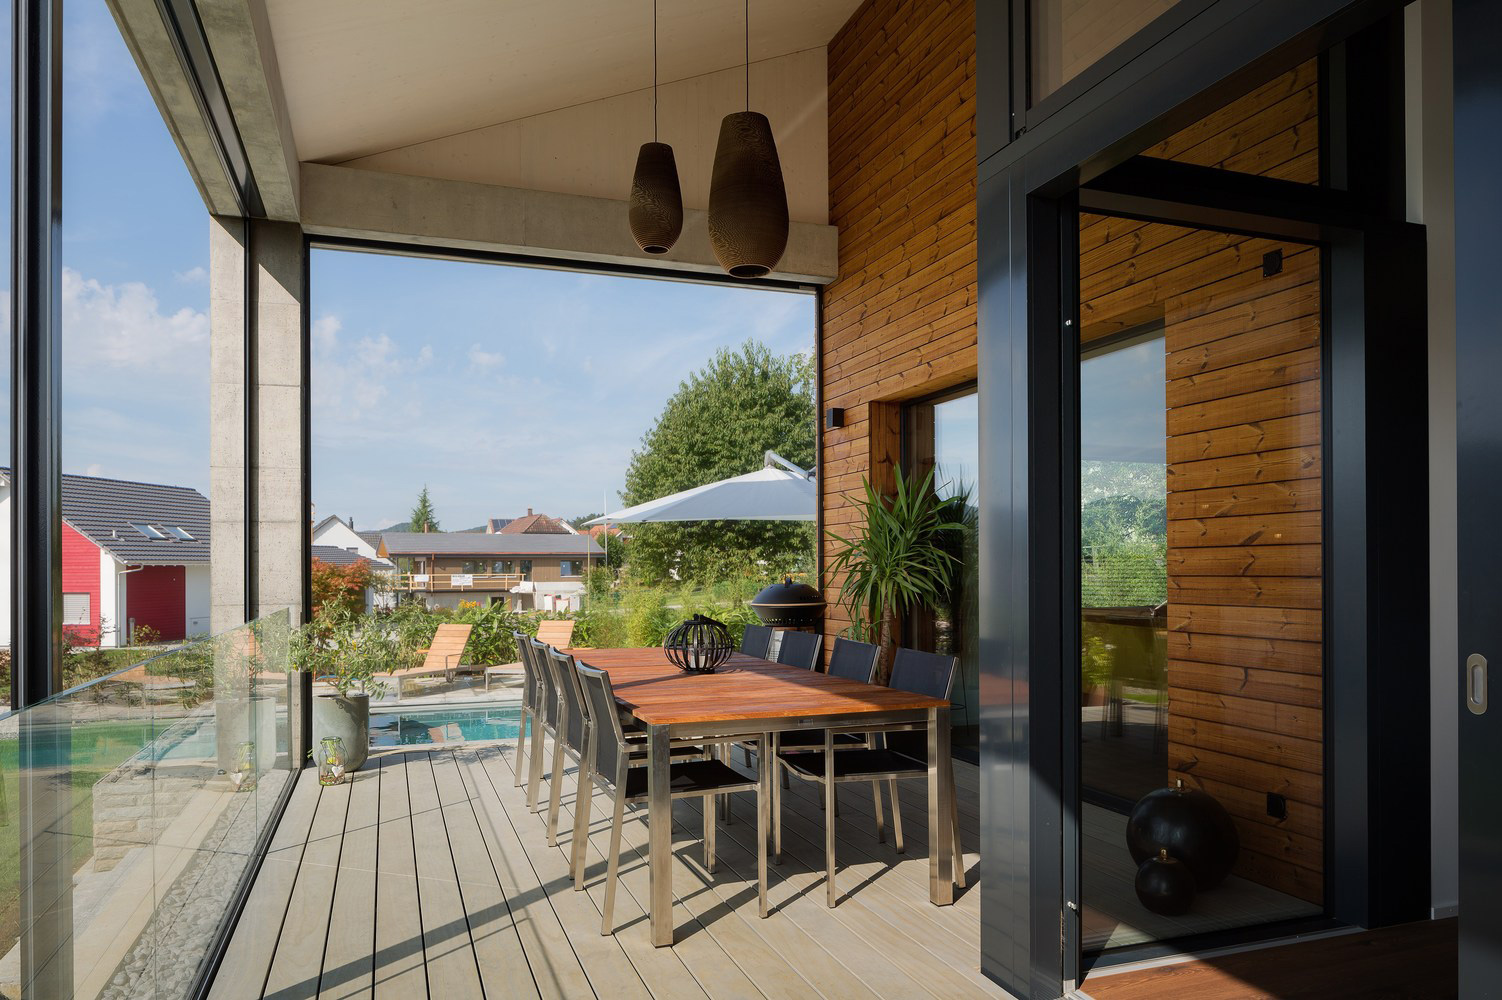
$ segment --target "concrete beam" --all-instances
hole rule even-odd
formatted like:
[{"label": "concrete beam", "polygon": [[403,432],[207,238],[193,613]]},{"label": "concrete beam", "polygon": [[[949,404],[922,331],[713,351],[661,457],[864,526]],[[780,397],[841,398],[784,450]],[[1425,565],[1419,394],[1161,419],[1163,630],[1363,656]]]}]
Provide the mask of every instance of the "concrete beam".
[{"label": "concrete beam", "polygon": [[[309,234],[393,241],[417,246],[444,247],[546,256],[584,263],[642,264],[700,274],[723,274],[709,245],[705,211],[686,209],[683,235],[670,254],[654,257],[638,250],[627,227],[628,204],[619,200],[404,175],[304,162],[301,166],[302,226]],[[838,232],[833,226],[793,222],[787,250],[774,277],[824,285],[837,276]]]},{"label": "concrete beam", "polygon": [[108,0],[108,6],[196,186],[210,214],[233,214],[239,212],[234,187],[225,170],[210,132],[200,112],[193,89],[163,20],[156,0]]},{"label": "concrete beam", "polygon": [[197,9],[268,219],[293,222],[298,220],[298,162],[264,0],[197,0]]}]

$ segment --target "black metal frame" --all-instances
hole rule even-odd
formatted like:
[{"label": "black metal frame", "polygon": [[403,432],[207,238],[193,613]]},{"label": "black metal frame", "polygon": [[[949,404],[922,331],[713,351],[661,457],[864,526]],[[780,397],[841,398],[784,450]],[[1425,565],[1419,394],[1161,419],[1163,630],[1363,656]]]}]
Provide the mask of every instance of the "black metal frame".
[{"label": "black metal frame", "polygon": [[[1077,816],[1063,804],[1077,801],[1078,763],[1067,706],[1079,704],[1073,649],[1078,570],[1071,497],[1076,381],[1072,336],[1061,336],[1075,317],[1078,209],[1322,244],[1329,260],[1327,402],[1328,515],[1327,746],[1329,914],[1367,927],[1428,914],[1428,812],[1402,807],[1428,764],[1428,732],[1399,701],[1409,664],[1427,660],[1427,621],[1413,622],[1414,609],[1427,607],[1427,556],[1421,540],[1387,544],[1400,519],[1378,478],[1378,458],[1394,450],[1409,468],[1423,466],[1427,417],[1421,379],[1425,354],[1423,230],[1402,222],[1401,39],[1396,2],[1215,0],[1181,23],[1154,22],[1085,83],[1040,107],[1012,143],[996,147],[1015,108],[1018,26],[978,7],[980,84],[978,212],[980,300],[979,333],[982,441],[982,601],[1001,612],[982,618],[982,818],[990,850],[984,857],[983,972],[1018,995],[1057,997],[1079,981]],[[1328,187],[1297,185],[1138,157],[1137,153],[1267,79],[1327,50]],[[1405,628],[1377,633],[1400,606],[1408,619]]]},{"label": "black metal frame", "polygon": [[[1497,279],[1497,226],[1502,214],[1497,177],[1502,148],[1502,61],[1496,56],[1502,43],[1502,8],[1493,0],[1457,0],[1453,3],[1456,367],[1459,414],[1457,441],[1458,498],[1459,656],[1452,693],[1463,703],[1462,665],[1477,653],[1489,659],[1487,688],[1502,680],[1502,617],[1497,614],[1497,567],[1502,554],[1502,540],[1496,530],[1496,501],[1502,490],[1502,395],[1497,392],[1496,375],[1502,368],[1502,338],[1497,335],[1497,318],[1502,309],[1502,286]],[[1459,995],[1476,998],[1495,991],[1502,976],[1502,950],[1496,945],[1502,925],[1501,798],[1497,793],[1495,766],[1502,752],[1502,731],[1495,706],[1477,715],[1468,707],[1459,711],[1459,894],[1460,898]]]}]

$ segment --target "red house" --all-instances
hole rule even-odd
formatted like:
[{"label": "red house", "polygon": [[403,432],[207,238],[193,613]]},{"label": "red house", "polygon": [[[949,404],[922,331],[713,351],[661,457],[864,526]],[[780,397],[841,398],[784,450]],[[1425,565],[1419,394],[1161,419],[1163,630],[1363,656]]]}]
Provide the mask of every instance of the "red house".
[{"label": "red house", "polygon": [[[63,549],[64,629],[78,645],[124,646],[147,627],[161,640],[175,640],[209,632],[209,501],[193,488],[75,475],[63,475]],[[10,639],[10,602],[6,593],[0,604],[0,643]],[[11,481],[8,470],[0,470],[0,510],[9,506]],[[4,550],[10,548],[8,509],[0,522]]]}]

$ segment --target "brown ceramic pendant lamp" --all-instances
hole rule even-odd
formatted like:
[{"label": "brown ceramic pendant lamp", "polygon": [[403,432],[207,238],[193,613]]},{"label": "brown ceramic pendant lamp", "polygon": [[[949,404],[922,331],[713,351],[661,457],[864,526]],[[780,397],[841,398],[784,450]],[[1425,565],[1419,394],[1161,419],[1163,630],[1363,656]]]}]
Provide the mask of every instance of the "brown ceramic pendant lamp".
[{"label": "brown ceramic pendant lamp", "polygon": [[629,204],[629,223],[634,240],[643,251],[650,254],[664,254],[670,250],[681,234],[683,219],[681,190],[672,146],[658,141],[657,19],[656,0],[653,0],[653,102],[654,140],[640,146]]},{"label": "brown ceramic pendant lamp", "polygon": [[756,279],[774,270],[785,250],[789,231],[789,216],[783,176],[772,130],[765,114],[749,111],[749,0],[746,0],[746,110],[729,114],[722,121],[712,174],[708,210],[708,230],[713,251],[720,264],[731,276]]}]

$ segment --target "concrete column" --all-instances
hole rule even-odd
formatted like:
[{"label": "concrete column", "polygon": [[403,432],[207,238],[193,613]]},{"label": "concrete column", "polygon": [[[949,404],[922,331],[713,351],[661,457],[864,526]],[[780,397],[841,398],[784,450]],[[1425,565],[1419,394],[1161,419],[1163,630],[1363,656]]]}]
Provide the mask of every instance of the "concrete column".
[{"label": "concrete column", "polygon": [[255,302],[255,341],[253,382],[256,388],[252,475],[249,481],[254,484],[253,559],[257,617],[288,608],[292,625],[301,625],[311,523],[304,487],[304,425],[303,402],[307,374],[304,368],[303,313],[307,299],[305,245],[299,224],[253,221],[251,245]]},{"label": "concrete column", "polygon": [[308,523],[303,471],[303,309],[306,300],[304,246],[301,228],[296,224],[211,217],[211,494],[212,526],[211,619],[216,634],[252,618],[288,608],[293,625],[301,623]]},{"label": "concrete column", "polygon": [[211,521],[211,630],[215,635],[246,621],[246,455],[245,358],[246,276],[246,221],[228,216],[209,216],[210,271],[211,397],[210,499]]}]

